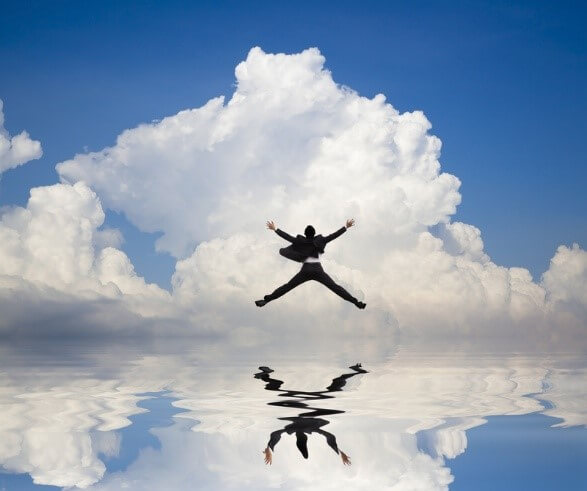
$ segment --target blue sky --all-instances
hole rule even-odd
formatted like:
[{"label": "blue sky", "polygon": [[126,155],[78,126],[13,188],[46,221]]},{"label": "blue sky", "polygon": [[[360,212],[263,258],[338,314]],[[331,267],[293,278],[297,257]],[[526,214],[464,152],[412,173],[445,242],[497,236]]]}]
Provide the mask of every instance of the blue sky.
[{"label": "blue sky", "polygon": [[479,490],[510,489],[517,491],[523,489],[541,490],[564,489],[581,489],[585,484],[585,475],[578,471],[587,451],[584,427],[557,428],[552,431],[544,431],[556,424],[551,417],[534,413],[522,416],[497,416],[488,418],[487,424],[475,428],[467,432],[467,452],[459,456],[449,464],[456,479],[449,489],[453,491],[475,489]]},{"label": "blue sky", "polygon": [[[2,174],[0,185],[0,205],[25,204],[30,187],[56,183],[55,164],[85,150],[98,150],[112,143],[123,129],[203,104],[212,97],[233,92],[234,68],[256,44],[268,52],[297,52],[314,45],[320,49],[335,80],[369,97],[382,92],[399,111],[423,109],[443,143],[442,168],[461,178],[463,200],[455,218],[480,227],[487,252],[497,264],[527,266],[537,278],[546,268],[558,244],[587,243],[587,199],[583,190],[587,175],[584,148],[587,73],[585,32],[586,8],[578,2],[192,2],[102,2],[4,2],[0,19],[0,97],[4,102],[5,124],[11,135],[25,129],[44,146],[43,158]],[[138,272],[150,280],[167,286],[175,260],[153,251],[153,236],[139,232],[121,216],[109,212],[108,225],[121,227],[126,241],[124,245]]]}]

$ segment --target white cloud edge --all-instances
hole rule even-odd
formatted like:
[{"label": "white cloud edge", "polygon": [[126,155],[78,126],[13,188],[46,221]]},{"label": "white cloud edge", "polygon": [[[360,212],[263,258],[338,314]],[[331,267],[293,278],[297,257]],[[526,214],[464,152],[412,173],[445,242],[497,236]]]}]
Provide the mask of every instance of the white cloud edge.
[{"label": "white cloud edge", "polygon": [[39,159],[43,153],[40,141],[32,140],[27,132],[25,131],[11,137],[4,126],[3,102],[0,98],[0,175],[7,170],[15,168],[32,160]]}]

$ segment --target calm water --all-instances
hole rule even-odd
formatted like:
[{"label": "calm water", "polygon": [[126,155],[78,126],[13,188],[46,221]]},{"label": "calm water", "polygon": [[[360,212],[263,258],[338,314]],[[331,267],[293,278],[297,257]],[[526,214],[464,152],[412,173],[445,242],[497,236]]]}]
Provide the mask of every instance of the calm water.
[{"label": "calm water", "polygon": [[424,348],[370,340],[347,340],[328,345],[302,340],[251,343],[244,336],[230,342],[203,340],[161,341],[138,345],[136,341],[101,343],[90,341],[68,346],[54,340],[37,346],[11,343],[0,344],[0,489],[60,489],[64,487],[157,490],[200,489],[380,490],[587,489],[587,396],[587,365],[583,354],[502,353],[442,346]]}]

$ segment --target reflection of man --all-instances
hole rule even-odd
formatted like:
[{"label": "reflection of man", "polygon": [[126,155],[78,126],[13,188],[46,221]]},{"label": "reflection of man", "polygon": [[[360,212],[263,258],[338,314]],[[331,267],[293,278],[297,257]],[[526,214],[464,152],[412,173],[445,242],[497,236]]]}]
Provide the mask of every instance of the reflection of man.
[{"label": "reflection of man", "polygon": [[320,418],[297,417],[281,418],[278,419],[293,421],[282,429],[272,432],[268,444],[264,451],[266,465],[272,463],[272,452],[275,446],[280,440],[283,433],[291,434],[295,433],[296,439],[296,446],[305,459],[308,459],[308,450],[307,445],[308,435],[312,433],[316,433],[324,436],[328,445],[340,456],[344,465],[351,465],[350,458],[341,450],[339,450],[335,435],[321,429],[321,427],[330,423],[328,421]]},{"label": "reflection of man", "polygon": [[322,268],[319,257],[324,253],[325,246],[331,241],[343,234],[346,230],[354,225],[354,219],[348,219],[345,226],[325,237],[321,235],[315,235],[315,228],[309,224],[305,230],[305,236],[299,235],[294,237],[277,228],[272,221],[267,221],[267,228],[274,231],[281,237],[292,244],[288,247],[280,249],[280,254],[289,259],[303,263],[301,270],[285,284],[279,287],[270,294],[264,296],[262,300],[254,301],[258,307],[263,307],[269,302],[275,300],[306,281],[314,280],[322,284],[345,300],[352,303],[360,309],[364,309],[366,304],[358,300],[342,287],[335,282]]},{"label": "reflection of man", "polygon": [[272,464],[272,452],[284,433],[296,435],[296,445],[303,457],[308,459],[307,435],[314,433],[324,436],[328,445],[340,456],[344,465],[351,465],[350,459],[346,453],[339,449],[336,438],[333,434],[322,429],[325,425],[329,424],[328,420],[317,417],[341,413],[345,411],[311,407],[302,401],[311,401],[334,398],[329,393],[341,391],[346,384],[347,379],[362,373],[368,373],[358,364],[350,367],[354,373],[347,373],[333,379],[331,384],[323,391],[305,391],[281,389],[283,382],[268,375],[274,371],[268,367],[259,367],[260,373],[255,374],[255,378],[258,378],[266,382],[265,390],[281,392],[280,396],[294,398],[270,403],[270,405],[303,409],[308,409],[297,416],[277,418],[286,421],[291,421],[283,429],[272,432],[264,452],[265,464]]}]

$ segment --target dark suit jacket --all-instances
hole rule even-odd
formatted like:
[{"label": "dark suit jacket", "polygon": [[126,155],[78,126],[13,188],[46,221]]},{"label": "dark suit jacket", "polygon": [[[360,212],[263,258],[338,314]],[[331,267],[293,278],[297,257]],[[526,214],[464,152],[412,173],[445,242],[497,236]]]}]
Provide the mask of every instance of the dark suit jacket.
[{"label": "dark suit jacket", "polygon": [[335,232],[325,237],[321,235],[317,235],[310,239],[302,235],[298,235],[294,237],[279,229],[275,230],[277,234],[284,239],[292,243],[290,246],[280,249],[280,254],[289,259],[298,262],[303,262],[309,257],[316,257],[323,252],[327,243],[335,239],[341,235],[346,231],[346,227],[344,226]]}]

